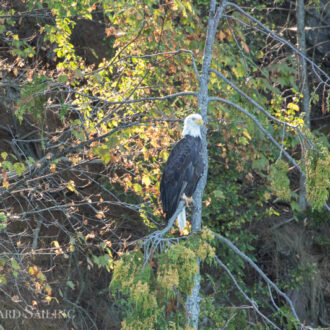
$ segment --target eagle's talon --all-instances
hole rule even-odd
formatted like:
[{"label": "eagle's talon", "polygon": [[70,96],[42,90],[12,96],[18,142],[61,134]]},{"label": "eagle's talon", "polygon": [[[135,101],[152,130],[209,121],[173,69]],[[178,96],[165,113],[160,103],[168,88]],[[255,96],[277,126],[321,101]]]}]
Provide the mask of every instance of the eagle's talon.
[{"label": "eagle's talon", "polygon": [[186,203],[186,207],[190,207],[189,206],[191,203],[194,207],[195,203],[195,202],[192,196],[191,197],[187,197],[185,194],[185,192],[182,196],[182,198],[185,202]]}]

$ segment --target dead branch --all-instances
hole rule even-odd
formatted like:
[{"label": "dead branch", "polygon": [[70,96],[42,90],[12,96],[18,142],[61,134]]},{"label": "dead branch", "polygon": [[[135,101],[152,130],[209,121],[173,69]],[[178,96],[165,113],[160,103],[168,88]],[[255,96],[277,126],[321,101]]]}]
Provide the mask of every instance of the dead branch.
[{"label": "dead branch", "polygon": [[249,297],[239,285],[234,276],[226,265],[216,256],[214,257],[218,264],[224,269],[231,279],[234,284],[247,301],[249,301],[252,307],[260,317],[270,324],[276,329],[280,330],[280,328],[276,325],[265,315],[260,311],[256,302]]},{"label": "dead branch", "polygon": [[231,249],[250,265],[263,279],[268,285],[274,289],[276,293],[283,297],[288,304],[294,317],[300,322],[300,321],[296,312],[293,304],[290,298],[276,286],[276,284],[271,281],[265,274],[252,260],[252,259],[247,256],[241,251],[230,241],[221,235],[211,231],[214,237],[226,245]]}]

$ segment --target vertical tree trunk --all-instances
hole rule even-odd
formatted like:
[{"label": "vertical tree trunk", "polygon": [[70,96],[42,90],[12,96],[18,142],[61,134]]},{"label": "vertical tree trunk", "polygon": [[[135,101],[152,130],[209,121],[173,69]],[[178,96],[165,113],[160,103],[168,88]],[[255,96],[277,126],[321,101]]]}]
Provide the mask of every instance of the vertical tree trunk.
[{"label": "vertical tree trunk", "polygon": [[200,299],[199,295],[200,287],[200,273],[199,269],[200,265],[200,261],[198,258],[197,262],[198,266],[198,273],[195,275],[194,280],[194,285],[192,293],[187,299],[185,308],[188,321],[188,324],[193,327],[197,330],[198,329],[198,325],[200,310],[200,304],[199,306]]},{"label": "vertical tree trunk", "polygon": [[[300,84],[301,90],[303,94],[303,101],[302,103],[305,114],[305,122],[306,126],[310,128],[310,111],[309,107],[310,97],[309,87],[308,83],[307,64],[304,58],[300,56],[299,63],[299,72]],[[297,38],[298,48],[305,57],[306,55],[306,47],[305,24],[305,19],[304,0],[296,0],[296,7],[297,29]]]},{"label": "vertical tree trunk", "polygon": [[[202,72],[199,78],[199,87],[200,87],[198,99],[200,111],[201,114],[205,123],[207,123],[207,110],[209,99],[208,92],[210,71],[212,59],[212,51],[218,24],[226,4],[224,0],[220,7],[216,8],[216,0],[212,0],[210,5],[208,25],[203,59]],[[195,205],[192,217],[192,233],[201,230],[202,213],[202,198],[207,179],[208,165],[208,157],[206,131],[206,126],[202,131],[202,138],[203,158],[205,169],[202,177],[197,186],[194,196]],[[194,286],[192,294],[187,298],[186,305],[186,313],[189,325],[198,330],[198,321],[200,309],[199,305],[200,275],[199,270],[194,279]],[[200,264],[200,260],[196,260],[199,269]]]},{"label": "vertical tree trunk", "polygon": [[[303,96],[302,104],[305,115],[305,123],[308,128],[310,128],[310,108],[309,110],[310,96],[308,83],[307,64],[304,58],[300,56],[299,61],[299,74],[300,86]],[[306,56],[306,47],[305,24],[305,19],[304,0],[296,0],[296,7],[297,29],[297,45],[299,50]],[[306,185],[305,183],[306,179],[305,174],[301,174],[300,179],[300,184],[299,203],[302,210],[305,210],[307,206],[306,195]],[[304,156],[304,151],[302,149],[302,160]]]}]

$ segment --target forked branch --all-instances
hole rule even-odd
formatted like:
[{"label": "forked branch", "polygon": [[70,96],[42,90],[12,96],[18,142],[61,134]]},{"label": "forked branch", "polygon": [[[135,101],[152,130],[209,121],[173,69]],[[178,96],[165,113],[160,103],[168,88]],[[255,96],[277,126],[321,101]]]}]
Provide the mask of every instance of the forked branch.
[{"label": "forked branch", "polygon": [[[159,247],[162,251],[163,249],[163,244],[167,244],[167,246],[171,245],[173,242],[179,240],[180,238],[175,238],[165,239],[164,236],[172,227],[179,213],[181,212],[185,205],[185,201],[181,200],[176,211],[168,221],[168,223],[165,228],[162,229],[151,233],[144,240],[144,266],[147,264],[152,253],[154,253]],[[186,238],[186,236],[182,237],[182,238]]]},{"label": "forked branch", "polygon": [[274,289],[277,294],[283,297],[288,304],[294,317],[300,322],[300,321],[294,307],[293,303],[290,298],[273,283],[266,275],[252,260],[252,259],[247,256],[241,251],[229,240],[219,234],[212,232],[213,236],[220,241],[226,245],[231,249],[244,260],[257,272],[270,287]]}]

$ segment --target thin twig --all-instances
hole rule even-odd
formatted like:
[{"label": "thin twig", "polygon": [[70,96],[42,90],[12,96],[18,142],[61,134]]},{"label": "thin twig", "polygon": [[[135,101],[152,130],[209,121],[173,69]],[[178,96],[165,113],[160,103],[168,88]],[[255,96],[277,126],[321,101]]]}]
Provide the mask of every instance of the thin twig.
[{"label": "thin twig", "polygon": [[246,99],[258,109],[261,111],[269,118],[273,121],[283,125],[295,128],[298,126],[294,125],[293,125],[286,122],[280,120],[273,116],[268,113],[266,109],[265,109],[250,97],[239,88],[222,74],[216,70],[211,68],[210,71],[211,72],[215,73],[216,75],[222,79],[236,91],[242,96]]},{"label": "thin twig", "polygon": [[225,264],[216,256],[215,255],[215,259],[220,266],[224,269],[231,279],[237,288],[244,297],[245,299],[249,301],[253,308],[259,316],[260,316],[273,326],[275,329],[282,330],[265,315],[259,310],[257,303],[248,296],[240,286],[231,272]]},{"label": "thin twig", "polygon": [[219,234],[212,232],[215,238],[216,238],[225,244],[230,248],[244,260],[249,263],[250,266],[257,271],[258,274],[263,278],[265,282],[271,286],[276,292],[278,294],[284,298],[289,305],[293,315],[296,319],[300,322],[299,318],[295,310],[293,303],[290,298],[275,285],[256,264],[247,256],[241,251],[230,241],[224,237]]},{"label": "thin twig", "polygon": [[194,55],[192,51],[187,49],[180,49],[173,51],[163,52],[152,54],[143,55],[139,56],[129,55],[131,56],[126,56],[120,59],[122,61],[127,59],[130,58],[146,59],[160,56],[169,55],[174,55],[182,53],[187,53],[191,55],[192,62],[195,73],[198,79],[200,78],[199,73],[197,68],[196,61]]},{"label": "thin twig", "polygon": [[232,106],[238,110],[242,112],[252,119],[259,128],[266,136],[267,138],[271,140],[274,145],[281,151],[282,151],[286,158],[302,173],[303,173],[302,169],[301,168],[294,159],[290,156],[288,152],[281,147],[281,146],[269,132],[263,127],[258,119],[240,106],[236,104],[235,103],[222,98],[216,97],[210,97],[209,100],[210,102],[215,101],[221,102]]},{"label": "thin twig", "polygon": [[[230,2],[226,2],[226,7],[233,7],[243,14],[245,16],[258,25],[263,29],[268,32],[271,37],[276,40],[279,41],[287,46],[292,49],[295,53],[299,55],[307,61],[312,67],[312,69],[321,82],[322,81],[325,85],[330,86],[329,82],[330,78],[324,70],[323,70],[290,43],[284,39],[278,36],[278,35],[268,28],[257,19],[252,16],[242,9],[241,7],[234,3]],[[319,74],[317,73],[315,69],[317,69],[326,79],[327,80],[323,80]]]}]

